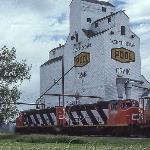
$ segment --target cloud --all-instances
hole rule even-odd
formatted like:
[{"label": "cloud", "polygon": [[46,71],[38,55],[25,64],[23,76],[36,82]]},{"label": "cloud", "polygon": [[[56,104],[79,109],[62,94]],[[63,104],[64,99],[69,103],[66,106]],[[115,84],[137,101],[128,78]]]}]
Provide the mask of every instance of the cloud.
[{"label": "cloud", "polygon": [[134,1],[136,0],[128,0],[128,2],[125,6],[126,10],[127,8],[127,13],[130,17],[131,15],[131,21],[133,25],[133,28],[134,32],[138,34],[141,40],[141,49],[142,67],[142,73],[150,82],[150,68],[149,70],[150,62],[150,54],[149,50],[150,46],[150,13],[149,4],[150,6],[150,1],[144,0],[140,1],[142,0]]},{"label": "cloud", "polygon": [[32,64],[33,67],[31,72],[32,76],[30,81],[25,81],[21,87],[22,93],[21,101],[26,101],[34,103],[39,96],[40,82],[39,73],[41,64],[48,60],[48,54],[50,50],[59,45],[59,43],[64,44],[69,31],[69,22],[68,18],[69,6],[70,1],[64,0],[66,1],[59,0],[55,1],[51,0],[42,0],[44,1],[38,0],[0,0],[0,16],[1,20],[0,25],[0,47],[4,47],[2,46],[7,44],[8,48],[16,47],[17,53],[17,59],[21,60],[23,59],[27,59],[28,65]]},{"label": "cloud", "polygon": [[116,8],[117,10],[121,10],[122,8],[126,3],[126,1],[122,0],[109,0],[109,2],[113,4]]}]

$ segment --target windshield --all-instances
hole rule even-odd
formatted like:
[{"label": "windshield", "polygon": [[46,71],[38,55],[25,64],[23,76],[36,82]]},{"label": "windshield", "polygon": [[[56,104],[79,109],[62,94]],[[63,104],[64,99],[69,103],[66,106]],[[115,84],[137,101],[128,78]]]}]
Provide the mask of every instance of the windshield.
[{"label": "windshield", "polygon": [[126,109],[132,107],[132,103],[122,103],[121,106],[122,109]]},{"label": "windshield", "polygon": [[132,107],[139,107],[139,105],[137,101],[126,101],[128,102],[123,102],[121,103],[121,107],[122,109],[126,109]]}]

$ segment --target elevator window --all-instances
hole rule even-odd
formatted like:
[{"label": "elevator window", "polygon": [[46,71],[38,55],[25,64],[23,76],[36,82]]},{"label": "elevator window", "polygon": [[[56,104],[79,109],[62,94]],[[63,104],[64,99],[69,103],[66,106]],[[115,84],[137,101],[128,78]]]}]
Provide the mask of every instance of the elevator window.
[{"label": "elevator window", "polygon": [[121,35],[125,35],[125,26],[121,26]]}]

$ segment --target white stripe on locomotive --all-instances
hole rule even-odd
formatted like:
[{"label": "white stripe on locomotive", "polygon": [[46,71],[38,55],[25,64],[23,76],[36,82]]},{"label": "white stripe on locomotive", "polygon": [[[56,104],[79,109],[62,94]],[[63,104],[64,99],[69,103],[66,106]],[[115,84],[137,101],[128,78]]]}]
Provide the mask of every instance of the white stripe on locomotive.
[{"label": "white stripe on locomotive", "polygon": [[35,120],[33,115],[30,115],[30,117],[32,121],[32,122],[31,126],[35,126],[37,124]]},{"label": "white stripe on locomotive", "polygon": [[43,124],[44,124],[41,118],[40,114],[36,114],[37,117],[39,121],[40,125]]},{"label": "white stripe on locomotive", "polygon": [[96,119],[99,123],[100,124],[104,124],[104,121],[103,120],[97,111],[98,110],[91,110],[91,111],[95,117]]},{"label": "white stripe on locomotive", "polygon": [[47,115],[48,114],[43,114],[43,116],[47,124],[47,125],[51,125],[51,124]]},{"label": "white stripe on locomotive", "polygon": [[54,122],[54,125],[57,125],[57,121],[56,117],[54,113],[50,113],[51,116]]},{"label": "white stripe on locomotive", "polygon": [[72,121],[69,116],[67,112],[65,115],[65,118],[68,125],[73,125]]}]

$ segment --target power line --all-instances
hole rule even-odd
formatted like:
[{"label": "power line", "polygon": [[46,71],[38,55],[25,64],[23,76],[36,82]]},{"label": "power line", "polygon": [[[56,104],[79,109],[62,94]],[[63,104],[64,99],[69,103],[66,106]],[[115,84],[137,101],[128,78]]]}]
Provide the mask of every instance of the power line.
[{"label": "power line", "polygon": [[[26,103],[22,102],[12,103],[6,103],[2,102],[4,103],[0,103],[0,105],[6,104],[15,105],[32,105],[33,106],[38,104],[32,103]],[[39,105],[43,105],[45,104],[41,104]]]}]

